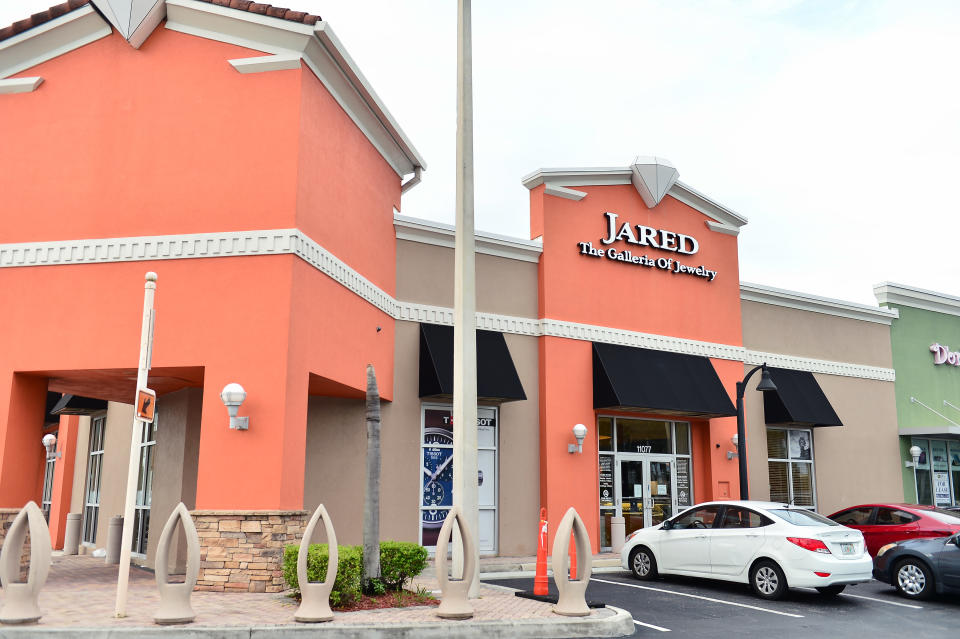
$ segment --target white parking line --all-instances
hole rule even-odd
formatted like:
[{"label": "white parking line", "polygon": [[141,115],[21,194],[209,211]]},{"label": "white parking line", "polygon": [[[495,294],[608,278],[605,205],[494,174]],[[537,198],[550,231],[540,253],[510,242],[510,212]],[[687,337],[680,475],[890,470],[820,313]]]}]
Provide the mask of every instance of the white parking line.
[{"label": "white parking line", "polygon": [[728,605],[750,609],[793,618],[803,618],[803,615],[783,612],[765,608],[707,597],[658,588],[601,579],[591,578],[592,581],[653,591],[676,595]]},{"label": "white parking line", "polygon": [[[861,599],[902,607],[913,609],[923,609],[923,606],[899,602],[878,598],[844,592],[841,596]],[[801,588],[802,590],[815,591],[815,588]]]},{"label": "white parking line", "polygon": [[634,624],[659,631],[664,632],[669,632],[672,630],[665,628],[651,624],[641,622],[634,620]]}]

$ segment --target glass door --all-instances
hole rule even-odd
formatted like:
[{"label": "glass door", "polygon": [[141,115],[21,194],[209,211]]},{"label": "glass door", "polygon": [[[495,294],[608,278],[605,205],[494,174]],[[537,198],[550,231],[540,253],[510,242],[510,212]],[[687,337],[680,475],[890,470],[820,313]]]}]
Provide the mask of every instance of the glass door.
[{"label": "glass door", "polygon": [[625,521],[625,533],[629,534],[637,529],[656,525],[671,517],[676,511],[676,479],[673,470],[674,461],[672,457],[651,455],[633,456],[621,455],[617,461],[617,501]]}]

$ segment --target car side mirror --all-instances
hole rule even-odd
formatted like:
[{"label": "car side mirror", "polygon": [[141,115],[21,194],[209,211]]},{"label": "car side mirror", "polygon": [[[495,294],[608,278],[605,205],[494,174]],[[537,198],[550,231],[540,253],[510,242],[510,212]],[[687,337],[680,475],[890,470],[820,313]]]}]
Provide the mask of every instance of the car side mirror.
[{"label": "car side mirror", "polygon": [[672,521],[668,520],[667,520],[665,521],[664,521],[662,526],[662,530],[669,530],[673,529],[674,526]]},{"label": "car side mirror", "polygon": [[956,546],[960,547],[960,535],[957,535],[953,537],[952,541]]}]

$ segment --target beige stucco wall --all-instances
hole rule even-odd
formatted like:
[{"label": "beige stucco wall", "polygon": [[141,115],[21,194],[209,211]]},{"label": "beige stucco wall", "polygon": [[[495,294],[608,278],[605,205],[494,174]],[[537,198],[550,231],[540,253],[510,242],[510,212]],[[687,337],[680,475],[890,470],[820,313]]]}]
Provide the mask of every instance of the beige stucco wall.
[{"label": "beige stucco wall", "polygon": [[[159,397],[157,405],[157,426],[153,456],[153,475],[151,501],[151,515],[149,527],[147,555],[145,565],[153,566],[159,537],[169,515],[181,500],[189,510],[195,507],[196,484],[202,403],[202,388],[187,388]],[[185,547],[181,542],[182,534],[179,528],[174,545],[171,549],[170,570],[184,569],[186,560]]]},{"label": "beige stucco wall", "polygon": [[112,402],[108,402],[107,419],[104,430],[104,449],[101,472],[101,494],[96,543],[96,548],[104,548],[106,544],[110,517],[123,514],[124,501],[131,437],[130,432],[134,411],[134,405]]},{"label": "beige stucco wall", "polygon": [[[476,254],[477,288],[477,311],[523,317],[538,317],[538,276],[536,263],[480,254]],[[397,243],[397,299],[404,301],[415,302],[452,308],[454,303],[454,249],[399,239]]]},{"label": "beige stucco wall", "polygon": [[[876,500],[902,501],[903,495],[893,382],[817,373],[815,377],[844,426],[814,428],[813,444],[818,512],[829,514],[845,506]],[[744,346],[751,350],[793,355],[818,359],[891,368],[892,360],[888,325],[753,302],[743,302]],[[758,379],[755,375],[745,396],[745,413],[751,498],[769,499],[766,437],[762,394],[753,390]]]}]

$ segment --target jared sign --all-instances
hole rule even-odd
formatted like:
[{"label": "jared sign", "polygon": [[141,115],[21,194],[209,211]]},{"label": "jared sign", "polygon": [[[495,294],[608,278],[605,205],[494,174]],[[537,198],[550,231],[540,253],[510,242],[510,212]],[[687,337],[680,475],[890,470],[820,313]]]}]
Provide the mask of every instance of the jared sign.
[{"label": "jared sign", "polygon": [[[639,225],[632,225],[628,222],[618,223],[618,213],[604,212],[606,231],[599,241],[606,246],[618,242],[685,255],[695,255],[699,250],[699,243],[694,237],[676,232]],[[577,242],[581,255],[641,266],[652,267],[678,274],[687,274],[704,278],[708,281],[714,281],[718,272],[703,265],[688,265],[675,258],[649,256],[645,253],[636,255],[632,249],[620,250],[616,247],[604,248],[595,248],[591,241]]]},{"label": "jared sign", "polygon": [[938,343],[934,343],[929,349],[934,355],[934,365],[948,364],[960,367],[960,353],[951,352],[948,346],[941,345]]}]

